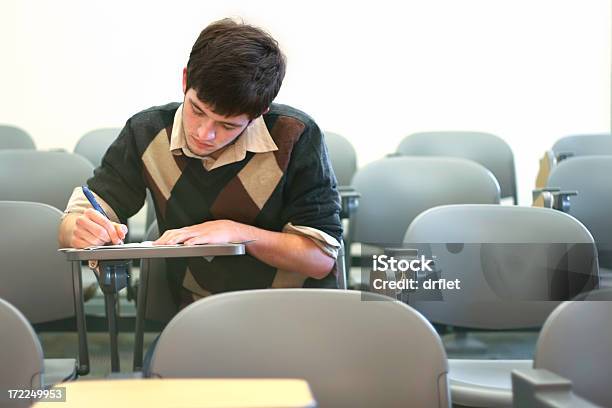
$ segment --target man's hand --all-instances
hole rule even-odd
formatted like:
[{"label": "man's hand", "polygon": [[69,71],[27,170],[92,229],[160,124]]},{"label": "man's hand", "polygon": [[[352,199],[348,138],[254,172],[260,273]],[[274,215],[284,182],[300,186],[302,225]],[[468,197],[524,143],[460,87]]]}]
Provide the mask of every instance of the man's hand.
[{"label": "man's hand", "polygon": [[217,220],[178,229],[166,231],[154,244],[159,245],[171,245],[181,243],[189,245],[210,243],[214,244],[251,241],[246,247],[247,253],[261,261],[278,269],[301,273],[319,280],[329,274],[333,267],[335,260],[327,255],[309,238],[294,234],[270,231],[229,220]]},{"label": "man's hand", "polygon": [[230,220],[215,220],[195,225],[172,230],[168,230],[158,239],[153,243],[156,245],[170,245],[182,243],[186,245],[207,244],[216,244],[234,242],[239,242],[249,240],[245,236],[247,226]]},{"label": "man's hand", "polygon": [[122,244],[128,230],[126,225],[115,223],[111,221],[94,209],[87,209],[84,213],[77,216],[72,229],[71,237],[69,243],[70,247],[77,248],[85,248],[91,246],[103,245],[110,242],[114,244]]}]

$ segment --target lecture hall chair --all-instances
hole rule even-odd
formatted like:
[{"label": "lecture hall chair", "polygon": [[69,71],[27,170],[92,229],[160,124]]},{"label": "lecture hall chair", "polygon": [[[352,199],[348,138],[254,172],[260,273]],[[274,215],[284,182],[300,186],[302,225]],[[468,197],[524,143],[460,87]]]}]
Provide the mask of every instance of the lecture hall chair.
[{"label": "lecture hall chair", "polygon": [[34,150],[36,149],[35,144],[32,138],[28,133],[21,129],[17,127],[9,125],[0,125],[0,150],[11,149],[21,149]]},{"label": "lecture hall chair", "polygon": [[353,185],[361,194],[359,210],[355,214],[352,223],[353,242],[374,244],[401,244],[408,226],[417,215],[430,208],[438,205],[467,203],[498,204],[500,200],[499,184],[491,172],[479,164],[469,160],[447,157],[414,157],[391,157],[378,160],[359,169],[353,180]]},{"label": "lecture hall chair", "polygon": [[0,200],[28,201],[46,203],[64,212],[74,188],[83,184],[93,175],[93,166],[85,159],[73,153],[29,150],[0,150]]},{"label": "lecture hall chair", "polygon": [[585,134],[579,135],[566,136],[556,141],[551,149],[546,151],[540,162],[539,170],[536,179],[536,188],[542,188],[546,186],[550,172],[561,162],[569,158],[585,156],[602,155],[612,155],[612,134]]},{"label": "lecture hall chair", "polygon": [[350,141],[341,135],[333,132],[325,131],[324,134],[326,144],[328,149],[332,167],[337,178],[338,186],[350,186],[353,177],[357,169],[357,158],[355,150]]},{"label": "lecture hall chair", "polygon": [[512,198],[514,205],[518,204],[517,184],[513,152],[510,147],[503,139],[490,133],[462,131],[439,131],[435,132],[423,132],[411,134],[402,140],[397,149],[397,154],[419,156],[445,156],[469,159],[479,163],[492,172],[499,183],[501,198]]},{"label": "lecture hall chair", "polygon": [[568,158],[573,157],[597,155],[612,155],[612,134],[584,134],[582,135],[575,135],[563,137],[555,142],[552,148],[555,158],[559,161]]},{"label": "lecture hall chair", "polygon": [[19,310],[4,299],[0,298],[0,345],[0,362],[0,391],[0,407],[29,407],[33,400],[26,400],[10,399],[7,390],[35,390],[42,389],[45,385],[45,380],[42,348],[36,334],[28,321]]},{"label": "lecture hall chair", "polygon": [[586,226],[593,236],[597,245],[603,286],[612,286],[612,218],[609,213],[612,206],[612,184],[609,179],[612,172],[612,155],[602,155],[600,156],[582,156],[561,161],[552,171],[547,182],[547,187],[554,187],[566,191],[577,191],[577,195],[570,197],[567,213],[577,219]]},{"label": "lecture hall chair", "polygon": [[94,167],[98,167],[101,163],[102,159],[108,148],[117,137],[121,131],[121,128],[103,128],[99,129],[93,130],[81,136],[74,149],[74,153],[86,158]]},{"label": "lecture hall chair", "polygon": [[[461,281],[461,290],[443,290],[438,293],[420,291],[409,294],[409,304],[422,313],[430,322],[471,329],[506,330],[539,328],[560,300],[567,300],[580,293],[598,287],[598,264],[593,236],[578,220],[559,211],[544,208],[489,205],[450,205],[433,208],[417,216],[407,230],[404,239],[405,246],[418,248],[427,257],[434,257],[438,278]],[[449,359],[449,378],[453,404],[463,407],[512,407],[511,370],[531,367],[531,360]]]},{"label": "lecture hall chair", "polygon": [[[0,234],[0,258],[2,262],[0,269],[1,281],[0,296],[14,305],[33,324],[53,322],[75,318],[75,303],[73,293],[73,278],[71,265],[57,249],[57,233],[62,214],[58,209],[42,203],[10,201],[0,201],[0,224],[11,233]],[[77,377],[75,358],[63,358],[61,359],[44,359],[45,382],[51,385]]]},{"label": "lecture hall chair", "polygon": [[428,407],[450,407],[446,375],[447,370],[446,357],[440,339],[431,325],[418,313],[409,307],[378,294],[322,289],[268,289],[226,293],[205,298],[183,309],[162,332],[152,357],[149,376],[159,378],[301,378],[307,381],[320,407],[381,407],[385,406]]},{"label": "lecture hall chair", "polygon": [[612,406],[612,391],[610,387],[610,378],[612,378],[612,354],[610,350],[612,343],[612,293],[608,290],[596,294],[598,302],[587,297],[587,301],[577,301],[565,302],[555,309],[546,321],[538,338],[534,360],[533,369],[518,370],[513,372],[514,408],[532,406],[564,408],[608,407]]}]

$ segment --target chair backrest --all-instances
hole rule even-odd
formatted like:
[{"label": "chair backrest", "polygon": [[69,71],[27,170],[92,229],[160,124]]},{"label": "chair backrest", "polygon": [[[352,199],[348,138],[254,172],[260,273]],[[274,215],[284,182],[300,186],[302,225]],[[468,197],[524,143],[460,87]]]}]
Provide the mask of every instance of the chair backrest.
[{"label": "chair backrest", "polygon": [[600,406],[612,407],[612,392],[610,392],[610,380],[612,376],[612,310],[612,299],[608,301],[583,301],[565,302],[556,309],[546,321],[540,333],[536,347],[534,362],[534,368],[541,368],[549,370],[572,381],[572,391],[577,394]]},{"label": "chair backrest", "polygon": [[445,156],[469,159],[482,165],[493,173],[500,186],[500,193],[502,198],[511,197],[517,205],[517,190],[514,160],[511,148],[504,140],[492,134],[480,132],[456,131],[440,131],[438,132],[424,132],[412,134],[404,138],[398,147],[397,152],[402,155],[429,156]]},{"label": "chair backrest", "polygon": [[334,172],[339,186],[349,186],[357,168],[357,159],[355,150],[351,143],[344,137],[336,133],[325,131],[324,134],[326,143]]},{"label": "chair backrest", "polygon": [[581,292],[593,289],[598,283],[598,265],[593,238],[587,229],[576,219],[562,212],[544,208],[489,205],[449,205],[431,209],[416,217],[407,230],[404,241],[405,245],[413,245],[429,257],[433,257],[441,278],[451,280],[460,279],[461,289],[441,290],[435,298],[428,298],[426,292],[418,292],[410,297],[410,303],[432,321],[450,325],[488,329],[514,329],[540,326],[560,300],[567,300]]},{"label": "chair backrest", "polygon": [[469,160],[445,157],[392,157],[376,161],[360,168],[353,180],[353,186],[361,195],[358,210],[351,221],[351,231],[355,242],[375,244],[379,243],[398,244],[402,242],[406,230],[411,221],[420,213],[435,206],[447,204],[476,203],[500,203],[499,186],[492,173],[479,164]]},{"label": "chair backrest", "polygon": [[57,209],[45,204],[29,202],[20,202],[0,201],[0,223],[6,232],[0,235],[0,257],[2,261],[0,267],[0,296],[13,304],[33,323],[45,322],[74,316],[73,285],[71,265],[58,250],[57,235],[62,213]]},{"label": "chair backrest", "polygon": [[601,287],[588,292],[584,292],[575,297],[573,300],[578,301],[612,301],[612,287]]},{"label": "chair backrest", "polygon": [[564,137],[555,142],[552,148],[556,158],[561,154],[571,154],[573,157],[578,156],[601,155],[612,155],[612,134],[590,134],[588,135],[575,135]]},{"label": "chair backrest", "polygon": [[[0,389],[4,392],[0,393],[0,406],[15,406],[7,404],[11,402],[7,397],[7,390],[15,390],[40,389],[43,385],[43,351],[35,332],[27,320],[20,311],[4,299],[0,298],[0,348]],[[12,403],[19,402],[15,399]]]},{"label": "chair backrest", "polygon": [[14,126],[8,125],[0,125],[0,149],[23,149],[34,150],[36,149],[35,144],[32,138],[28,133],[21,129]]},{"label": "chair backrest", "polygon": [[287,378],[303,378],[308,382],[320,407],[350,407],[401,406],[420,407],[449,407],[446,356],[439,337],[428,322],[417,312],[405,305],[376,294],[363,295],[359,292],[322,289],[271,289],[236,292],[211,296],[192,304],[180,312],[168,325],[159,339],[151,363],[151,372],[158,377]]},{"label": "chair backrest", "polygon": [[74,153],[82,156],[92,163],[93,167],[98,167],[101,163],[102,158],[111,144],[118,136],[122,128],[103,128],[91,131],[82,136],[77,143],[74,150]]},{"label": "chair backrest", "polygon": [[10,150],[0,152],[0,200],[15,201],[28,201],[46,203],[63,211],[66,207],[70,196],[74,188],[85,183],[87,179],[93,175],[93,167],[86,159],[71,153],[28,150]]},{"label": "chair backrest", "polygon": [[601,267],[612,267],[612,218],[609,211],[612,206],[612,185],[609,178],[612,173],[612,155],[608,156],[590,156],[578,157],[562,161],[552,170],[547,183],[547,187],[557,187],[564,191],[571,190],[576,190],[578,195],[570,198],[570,208],[568,213],[576,218],[586,226],[592,234],[599,249],[599,256]]}]

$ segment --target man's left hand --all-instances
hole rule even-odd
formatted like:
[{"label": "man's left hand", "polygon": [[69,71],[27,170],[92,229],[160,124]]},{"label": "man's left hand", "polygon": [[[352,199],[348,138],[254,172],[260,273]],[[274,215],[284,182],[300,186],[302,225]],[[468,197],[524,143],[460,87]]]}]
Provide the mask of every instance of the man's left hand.
[{"label": "man's left hand", "polygon": [[207,244],[216,244],[234,242],[241,242],[246,240],[244,235],[246,225],[229,220],[214,220],[195,225],[172,230],[165,231],[163,235],[154,242],[154,245],[172,245],[182,243],[186,245]]}]

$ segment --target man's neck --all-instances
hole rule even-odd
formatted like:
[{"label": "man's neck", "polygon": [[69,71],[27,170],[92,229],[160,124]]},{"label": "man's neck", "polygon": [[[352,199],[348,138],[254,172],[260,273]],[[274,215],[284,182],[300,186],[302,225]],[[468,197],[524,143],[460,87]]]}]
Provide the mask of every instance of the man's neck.
[{"label": "man's neck", "polygon": [[208,157],[210,157],[215,160],[218,159],[223,152],[228,146],[225,146],[209,154]]}]

